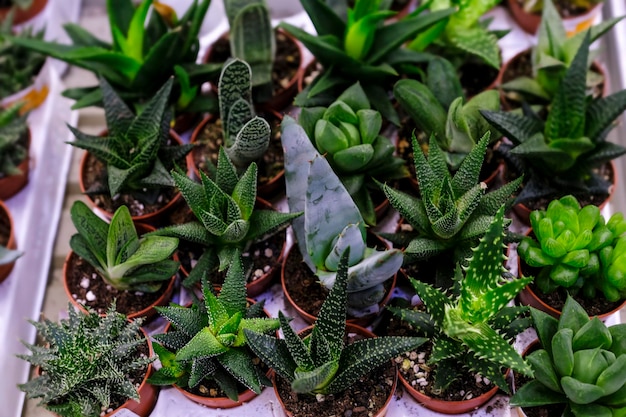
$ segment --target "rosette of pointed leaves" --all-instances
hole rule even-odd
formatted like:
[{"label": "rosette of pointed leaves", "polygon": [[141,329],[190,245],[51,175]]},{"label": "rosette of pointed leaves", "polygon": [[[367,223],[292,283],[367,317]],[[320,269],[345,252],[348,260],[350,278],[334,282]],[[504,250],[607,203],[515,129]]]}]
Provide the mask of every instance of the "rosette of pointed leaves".
[{"label": "rosette of pointed leaves", "polygon": [[396,315],[425,333],[432,340],[433,348],[428,363],[436,365],[435,388],[444,390],[466,369],[486,377],[508,393],[509,389],[501,368],[508,367],[526,375],[532,375],[532,371],[509,342],[512,338],[531,324],[523,315],[527,311],[527,307],[506,307],[507,303],[523,288],[531,282],[532,278],[504,278],[508,271],[502,266],[506,258],[503,253],[504,223],[502,207],[497,213],[485,234],[469,259],[467,268],[457,267],[452,297],[441,290],[411,278],[411,283],[426,307],[427,312],[387,307]]},{"label": "rosette of pointed leaves", "polygon": [[380,251],[367,246],[364,220],[347,190],[333,170],[327,160],[318,153],[302,127],[287,115],[282,122],[282,140],[285,157],[285,172],[287,196],[290,212],[304,212],[304,216],[293,221],[293,228],[299,248],[305,262],[326,288],[331,289],[335,283],[339,258],[346,248],[351,248],[349,261],[348,296],[349,314],[357,317],[378,311],[378,304],[383,298],[385,293],[384,282],[392,277],[402,265],[403,255],[400,250],[394,249]]},{"label": "rosette of pointed leaves", "polygon": [[[414,233],[385,234],[386,237],[399,244],[405,244],[405,264],[428,259],[449,250],[452,254],[454,264],[466,258],[471,247],[476,245],[479,238],[485,234],[498,209],[509,202],[511,194],[518,186],[522,179],[518,179],[492,192],[485,193],[486,184],[479,182],[479,174],[489,140],[489,132],[487,132],[465,158],[454,175],[450,173],[444,154],[435,139],[431,136],[427,159],[423,152],[414,152],[417,180],[420,185],[421,198],[417,198],[392,188],[385,184],[383,190],[389,199],[391,204],[414,229]],[[420,149],[417,140],[413,136],[413,149]]]},{"label": "rosette of pointed leaves", "polygon": [[615,121],[626,108],[626,89],[604,98],[588,100],[586,96],[586,73],[590,36],[587,31],[571,65],[567,70],[553,98],[547,120],[543,122],[526,107],[523,115],[511,113],[482,111],[483,116],[515,145],[509,152],[513,165],[519,168],[526,178],[526,183],[516,200],[517,204],[544,198],[551,200],[569,194],[577,196],[592,194],[600,198],[608,196],[609,183],[597,173],[594,169],[625,153],[626,148],[605,140]]},{"label": "rosette of pointed leaves", "polygon": [[[68,24],[63,27],[73,44],[69,45],[11,36],[11,42],[93,72],[114,86],[125,102],[138,109],[157,92],[158,88],[174,75],[177,80],[176,87],[168,98],[168,103],[190,112],[205,110],[214,112],[216,103],[210,98],[199,95],[199,87],[203,83],[217,77],[222,64],[195,64],[199,48],[198,34],[211,0],[195,0],[180,19],[172,9],[155,1],[151,14],[149,9],[154,0],[144,0],[136,7],[131,0],[107,0],[107,13],[110,25],[112,43],[103,41],[78,25]],[[96,86],[64,90],[64,96],[77,100],[73,109],[103,104],[103,92]]]},{"label": "rosette of pointed leaves", "polygon": [[28,150],[27,146],[28,138],[28,126],[26,121],[27,115],[20,115],[21,102],[6,109],[0,109],[0,178],[12,175],[20,175],[22,172],[18,167],[24,160],[27,156]]},{"label": "rosette of pointed leaves", "polygon": [[264,119],[255,115],[252,99],[251,76],[251,69],[247,62],[239,59],[233,59],[225,63],[220,76],[218,87],[219,108],[222,121],[224,144],[225,150],[230,159],[239,170],[245,170],[251,162],[258,160],[262,157],[269,145],[271,130],[268,122]]},{"label": "rosette of pointed leaves", "polygon": [[153,336],[160,345],[153,344],[163,366],[149,380],[152,384],[163,385],[177,384],[182,387],[195,387],[205,379],[214,379],[232,400],[237,401],[238,397],[236,381],[259,394],[263,385],[272,385],[268,379],[253,362],[253,354],[247,349],[244,331],[248,329],[262,334],[274,331],[280,327],[278,319],[263,318],[263,303],[258,303],[248,307],[246,298],[245,279],[240,252],[236,251],[219,295],[214,295],[210,283],[203,279],[203,288],[204,302],[196,300],[190,308],[174,305],[156,308],[172,325],[172,330],[167,333]]},{"label": "rosette of pointed leaves", "polygon": [[606,223],[598,207],[591,205],[581,208],[575,197],[569,195],[557,200],[553,200],[546,210],[536,210],[531,213],[530,219],[534,237],[530,236],[525,237],[518,247],[518,253],[529,266],[541,268],[534,282],[544,294],[555,292],[559,287],[567,288],[570,293],[574,294],[581,290],[586,298],[595,298],[597,289],[604,293],[605,298],[614,301],[624,298],[626,287],[626,265],[623,258],[626,248],[622,235],[626,229],[626,222],[621,213],[615,213]]},{"label": "rosette of pointed leaves", "polygon": [[301,339],[291,327],[287,318],[279,311],[279,319],[285,338],[280,339],[246,330],[245,335],[251,349],[269,366],[290,383],[294,392],[313,395],[318,394],[334,394],[348,389],[364,375],[401,353],[416,348],[427,340],[419,337],[383,337],[359,340],[344,347],[347,294],[349,247],[340,257],[336,282],[322,306],[317,320],[310,335]]},{"label": "rosette of pointed leaves", "polygon": [[399,75],[397,69],[401,64],[413,64],[426,61],[430,56],[402,48],[405,42],[452,13],[452,8],[422,15],[425,7],[420,7],[408,17],[389,24],[384,24],[383,20],[394,13],[381,8],[381,0],[357,0],[353,9],[347,8],[347,2],[340,4],[334,9],[323,0],[300,0],[315,28],[317,35],[311,34],[293,25],[283,22],[278,25],[302,42],[324,68],[324,72],[296,98],[295,104],[301,107],[330,104],[338,95],[334,91],[342,91],[356,81],[360,82],[374,108],[381,112],[384,118],[399,126],[399,117],[387,97],[386,90],[388,83]]},{"label": "rosette of pointed leaves", "polygon": [[164,281],[171,279],[176,273],[180,264],[170,258],[178,246],[178,239],[169,237],[153,236],[147,236],[139,238],[127,206],[122,206],[116,210],[109,224],[96,215],[83,201],[76,201],[73,205],[70,212],[72,221],[78,232],[70,238],[70,246],[74,252],[89,263],[98,271],[105,282],[120,291],[127,290],[150,292],[158,291],[162,286]]},{"label": "rosette of pointed leaves", "polygon": [[626,323],[608,327],[596,317],[590,319],[584,309],[572,298],[568,297],[559,320],[531,307],[532,318],[541,344],[541,348],[529,354],[527,359],[534,372],[534,379],[521,387],[511,399],[511,405],[525,407],[538,406],[546,404],[565,404],[562,416],[589,417],[615,417],[623,415],[626,411]]},{"label": "rosette of pointed leaves", "polygon": [[221,272],[233,262],[236,253],[245,251],[252,242],[262,240],[288,226],[289,222],[302,213],[283,213],[276,211],[255,209],[257,178],[257,165],[253,161],[239,178],[235,168],[221,147],[219,155],[216,174],[213,180],[201,171],[201,184],[195,182],[186,176],[175,171],[171,172],[174,180],[198,221],[163,228],[151,233],[163,236],[172,236],[205,246],[205,251],[183,284],[188,285],[199,281],[204,273],[213,271],[217,264]]},{"label": "rosette of pointed leaves", "polygon": [[33,353],[29,355],[16,355],[32,364],[41,368],[41,375],[24,384],[18,384],[19,388],[27,394],[27,398],[41,398],[39,405],[62,417],[100,417],[103,410],[109,409],[113,398],[140,400],[135,383],[141,382],[131,380],[128,375],[137,373],[137,369],[147,371],[148,364],[155,360],[141,354],[139,347],[147,342],[140,330],[142,319],[129,322],[125,316],[117,312],[113,304],[104,316],[90,310],[85,314],[77,311],[70,304],[67,310],[70,317],[57,323],[44,319],[40,322],[30,321],[43,339],[44,346],[36,346],[22,342]]},{"label": "rosette of pointed leaves", "polygon": [[375,207],[370,192],[379,188],[372,179],[380,181],[391,181],[409,176],[403,160],[393,155],[395,147],[389,139],[379,134],[382,124],[382,117],[379,112],[370,108],[370,103],[359,82],[346,89],[329,107],[317,107],[303,108],[299,118],[299,122],[320,153],[324,155],[354,200],[367,224],[376,225]]}]

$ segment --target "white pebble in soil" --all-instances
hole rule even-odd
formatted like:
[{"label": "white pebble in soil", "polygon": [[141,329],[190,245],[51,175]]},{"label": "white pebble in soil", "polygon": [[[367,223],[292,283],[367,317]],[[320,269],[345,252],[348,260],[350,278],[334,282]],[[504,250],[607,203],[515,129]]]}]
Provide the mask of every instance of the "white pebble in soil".
[{"label": "white pebble in soil", "polygon": [[89,288],[90,284],[90,279],[86,277],[83,277],[81,280],[80,284],[79,284],[81,288],[85,289]]},{"label": "white pebble in soil", "polygon": [[96,296],[92,291],[88,291],[86,294],[86,300],[91,302],[92,301],[96,300],[97,297]]}]

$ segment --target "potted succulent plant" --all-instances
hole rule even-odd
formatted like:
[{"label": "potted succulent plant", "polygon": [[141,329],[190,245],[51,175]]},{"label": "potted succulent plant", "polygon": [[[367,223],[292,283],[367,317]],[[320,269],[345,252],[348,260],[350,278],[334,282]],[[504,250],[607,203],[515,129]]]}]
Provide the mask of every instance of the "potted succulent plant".
[{"label": "potted succulent plant", "polygon": [[17,355],[37,367],[38,376],[18,387],[27,394],[27,398],[41,398],[39,405],[61,417],[111,417],[117,415],[137,415],[141,417],[149,416],[157,400],[157,388],[145,381],[152,372],[152,350],[146,334],[141,329],[141,320],[130,321],[112,306],[104,317],[92,311],[85,313],[75,311],[70,304],[68,310],[69,317],[57,323],[45,319],[41,322],[31,321],[42,338],[43,346],[26,344],[32,355]]},{"label": "potted succulent plant", "polygon": [[27,123],[27,114],[20,115],[21,103],[17,103],[6,109],[0,108],[0,200],[7,200],[13,196],[18,192],[27,184],[29,176],[29,153],[31,138],[30,130]]},{"label": "potted succulent plant", "polygon": [[[292,224],[299,251],[293,250],[285,258],[281,274],[286,298],[295,306],[299,303],[291,297],[289,287],[309,285],[299,291],[305,294],[304,299],[312,300],[314,291],[323,299],[325,293],[317,281],[327,290],[333,287],[336,279],[339,257],[347,247],[351,247],[350,265],[348,283],[348,314],[355,318],[371,318],[379,309],[390,290],[389,286],[402,263],[403,253],[396,249],[380,250],[367,241],[364,220],[358,208],[345,187],[332,169],[328,161],[318,153],[303,128],[291,118],[285,117],[282,126],[282,140],[285,153],[285,163],[288,206],[291,212],[304,212],[304,216],[293,220]],[[312,322],[317,312],[309,309],[296,308],[306,321]]]},{"label": "potted succulent plant", "polygon": [[202,404],[216,408],[232,408],[260,393],[263,385],[270,386],[270,381],[261,369],[258,359],[248,348],[244,334],[245,329],[263,333],[273,332],[280,327],[277,319],[264,318],[263,303],[250,304],[246,299],[245,276],[240,252],[235,250],[223,285],[218,296],[214,295],[212,286],[205,278],[202,285],[204,301],[196,300],[188,307],[172,305],[166,307],[158,307],[159,313],[171,323],[164,334],[154,335],[155,340],[159,343],[153,345],[163,366],[150,378],[150,382],[159,385],[174,385],[187,397]]},{"label": "potted succulent plant", "polygon": [[10,14],[14,15],[8,20],[11,20],[13,24],[17,25],[27,21],[39,14],[46,6],[48,0],[0,0],[0,22],[6,21]]},{"label": "potted succulent plant", "polygon": [[86,150],[81,163],[79,180],[81,189],[104,216],[110,218],[115,210],[123,205],[128,206],[134,221],[147,222],[154,221],[171,209],[180,197],[169,172],[175,165],[184,166],[186,154],[194,147],[190,144],[183,145],[179,137],[170,127],[171,113],[168,109],[167,102],[173,83],[172,78],[163,86],[138,115],[133,113],[108,83],[102,78],[101,83],[108,131],[101,136],[86,135],[74,127],[68,126],[76,138],[70,145]]},{"label": "potted succulent plant", "polygon": [[12,270],[16,259],[22,255],[22,252],[16,250],[17,246],[15,237],[15,233],[12,216],[6,205],[0,200],[0,283],[6,279]]},{"label": "potted succulent plant", "polygon": [[520,415],[526,417],[527,407],[539,408],[547,405],[552,406],[550,416],[605,417],[613,417],[623,415],[626,410],[626,323],[608,327],[596,317],[589,318],[583,308],[572,298],[568,297],[561,316],[558,320],[543,312],[531,308],[534,327],[537,331],[540,347],[528,354],[526,358],[534,373],[534,378],[523,385],[516,380],[515,384],[517,390],[510,400],[512,406],[522,407]]},{"label": "potted succulent plant", "polygon": [[[299,121],[319,153],[324,155],[352,197],[367,224],[373,226],[384,213],[388,203],[375,181],[392,181],[408,177],[408,172],[402,159],[394,155],[395,147],[390,139],[380,134],[383,121],[381,115],[378,111],[371,109],[370,102],[359,82],[347,88],[329,107],[308,107],[301,110]],[[377,192],[379,201],[374,201]]]},{"label": "potted succulent plant", "polygon": [[526,106],[523,115],[512,113],[482,111],[483,116],[511,141],[513,145],[500,147],[510,169],[519,174],[524,174],[525,180],[521,191],[516,198],[515,212],[527,223],[530,210],[540,209],[543,202],[571,194],[586,202],[600,205],[609,198],[615,174],[609,161],[626,153],[626,148],[605,140],[615,121],[626,108],[626,91],[621,91],[604,98],[588,99],[586,95],[586,77],[590,36],[587,32],[570,66],[566,71],[550,105],[550,110],[545,123]]},{"label": "potted succulent plant", "polygon": [[[390,359],[401,352],[416,348],[426,340],[419,337],[393,337],[371,338],[372,334],[357,326],[346,326],[346,312],[348,293],[350,247],[341,253],[337,268],[336,281],[322,307],[318,318],[307,335],[305,331],[299,335],[292,329],[287,318],[279,311],[280,324],[285,338],[281,339],[257,333],[252,329],[244,331],[249,347],[276,372],[274,384],[277,397],[288,415],[301,417],[341,415],[366,416],[383,416],[395,389],[395,368]],[[356,397],[349,396],[356,383],[362,391],[369,390],[364,403]],[[349,333],[355,333],[366,338],[350,342]],[[380,368],[386,363],[392,372],[391,377],[385,377],[385,370]],[[378,393],[380,385],[386,386],[386,396]],[[394,384],[386,384],[386,378],[391,378]],[[360,408],[366,409],[359,413]],[[371,403],[376,404],[370,408]]]},{"label": "potted succulent plant", "polygon": [[[588,29],[593,23],[600,12],[604,0],[556,0],[555,5],[559,14],[563,18],[566,31],[570,36]],[[545,10],[545,0],[507,0],[507,3],[514,19],[520,27],[528,33],[535,34],[543,20],[542,11]]]},{"label": "potted succulent plant", "polygon": [[520,294],[521,301],[557,317],[568,295],[576,296],[588,311],[589,316],[606,317],[621,307],[626,300],[626,238],[626,221],[621,213],[614,213],[606,223],[597,206],[589,205],[581,208],[575,197],[569,195],[557,200],[553,200],[546,210],[533,211],[530,216],[532,232],[522,240],[517,249],[520,260],[525,263],[519,265],[524,275],[535,275],[534,283]]},{"label": "potted succulent plant", "polygon": [[[531,278],[516,279],[502,266],[506,258],[503,251],[504,229],[503,211],[500,207],[484,236],[473,252],[463,273],[460,265],[455,269],[455,285],[451,294],[411,278],[411,283],[426,308],[426,312],[388,307],[393,313],[430,338],[432,350],[415,353],[414,366],[403,356],[399,357],[401,380],[408,392],[427,408],[448,414],[458,414],[468,412],[480,406],[490,399],[499,388],[508,393],[509,387],[502,368],[510,368],[522,374],[532,376],[533,372],[511,345],[509,341],[531,324],[523,315],[527,308],[506,306],[519,291],[530,282]],[[453,392],[460,386],[464,392]],[[453,383],[461,380],[461,385]]]},{"label": "potted succulent plant", "polygon": [[70,238],[71,251],[68,255],[64,267],[64,282],[66,293],[73,304],[84,311],[86,305],[100,313],[104,312],[115,298],[117,309],[131,318],[155,315],[154,306],[167,304],[172,293],[179,262],[171,259],[178,245],[178,239],[169,237],[151,236],[138,236],[138,229],[144,233],[153,228],[142,229],[142,225],[136,226],[132,221],[128,208],[122,205],[114,214],[109,225],[100,218],[82,201],[76,201],[70,211],[72,221],[78,232]]}]

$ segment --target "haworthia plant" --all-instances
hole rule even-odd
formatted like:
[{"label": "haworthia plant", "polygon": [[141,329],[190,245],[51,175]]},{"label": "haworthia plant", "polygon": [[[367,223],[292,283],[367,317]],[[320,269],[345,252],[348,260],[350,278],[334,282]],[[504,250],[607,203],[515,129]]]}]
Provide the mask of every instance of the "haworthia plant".
[{"label": "haworthia plant", "polygon": [[310,395],[339,393],[353,386],[362,376],[375,369],[400,353],[419,347],[426,339],[418,337],[384,337],[358,340],[348,345],[344,344],[346,314],[349,254],[351,249],[347,248],[340,256],[337,269],[337,279],[322,307],[311,334],[301,339],[289,325],[289,320],[279,311],[279,319],[285,339],[279,339],[244,329],[246,338],[251,349],[280,376],[290,382],[292,389],[296,392]]},{"label": "haworthia plant", "polygon": [[293,221],[293,227],[300,251],[306,263],[326,288],[332,288],[336,279],[338,260],[346,248],[351,247],[349,263],[348,300],[349,313],[354,316],[361,316],[378,310],[378,303],[384,296],[384,282],[392,277],[402,265],[403,253],[396,249],[381,251],[367,247],[364,220],[350,195],[325,158],[318,153],[302,127],[287,115],[282,124],[282,139],[285,156],[285,173],[288,203],[291,212],[304,211],[304,216]]},{"label": "haworthia plant", "polygon": [[240,170],[245,170],[251,162],[259,160],[267,149],[269,145],[271,130],[268,122],[264,119],[255,115],[252,99],[251,78],[251,68],[244,60],[234,59],[225,63],[220,77],[218,89],[219,106],[223,129],[224,147],[227,154],[235,166]]},{"label": "haworthia plant", "polygon": [[7,176],[23,174],[18,167],[28,155],[28,126],[26,121],[27,115],[20,115],[21,104],[19,103],[5,109],[0,109],[0,178]]},{"label": "haworthia plant", "polygon": [[411,278],[412,285],[426,307],[427,312],[388,307],[396,315],[424,332],[432,340],[433,348],[428,363],[436,366],[435,379],[435,388],[443,391],[460,376],[464,368],[487,378],[508,393],[509,389],[501,368],[510,368],[526,375],[533,375],[532,371],[509,342],[512,338],[531,324],[523,315],[527,307],[507,307],[508,302],[523,288],[531,282],[532,278],[517,279],[510,277],[507,270],[502,266],[506,258],[504,254],[504,210],[500,207],[478,247],[474,248],[467,268],[456,267],[455,285],[450,297],[443,291]]},{"label": "haworthia plant", "polygon": [[152,384],[163,385],[177,384],[182,387],[196,387],[204,380],[213,379],[233,401],[238,401],[237,381],[259,394],[262,387],[272,385],[267,377],[262,373],[258,365],[253,365],[253,354],[246,348],[245,330],[251,330],[262,334],[274,331],[280,327],[278,319],[262,318],[264,303],[258,303],[252,306],[247,305],[245,285],[246,281],[240,251],[235,252],[219,296],[213,295],[212,287],[207,281],[203,281],[204,302],[196,300],[190,307],[173,305],[166,307],[156,307],[160,314],[172,323],[172,329],[167,333],[153,336],[159,344],[153,344],[163,366],[149,380]]}]

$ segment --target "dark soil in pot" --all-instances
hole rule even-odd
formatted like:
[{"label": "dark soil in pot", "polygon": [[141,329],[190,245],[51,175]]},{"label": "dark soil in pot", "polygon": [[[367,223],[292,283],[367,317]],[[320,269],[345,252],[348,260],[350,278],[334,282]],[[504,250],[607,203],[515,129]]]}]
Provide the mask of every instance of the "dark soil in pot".
[{"label": "dark soil in pot", "polygon": [[470,60],[462,65],[458,70],[462,87],[466,97],[470,98],[492,87],[495,81],[498,76],[499,70],[485,63],[472,61]]},{"label": "dark soil in pot", "polygon": [[7,214],[0,208],[0,246],[6,247],[8,243],[11,231],[11,227],[10,220]]},{"label": "dark soil in pot", "polygon": [[[581,15],[585,13],[590,10],[580,7],[576,6],[571,0],[553,0],[554,5],[556,8],[560,16],[564,18],[568,18],[577,16]],[[523,7],[524,0],[516,0],[520,7]]]}]

